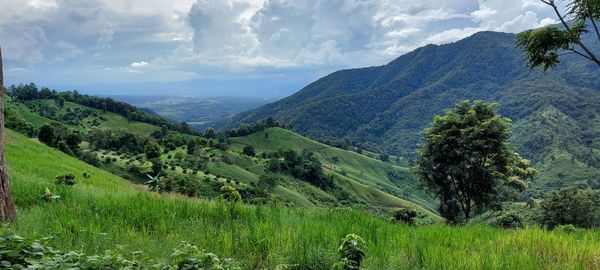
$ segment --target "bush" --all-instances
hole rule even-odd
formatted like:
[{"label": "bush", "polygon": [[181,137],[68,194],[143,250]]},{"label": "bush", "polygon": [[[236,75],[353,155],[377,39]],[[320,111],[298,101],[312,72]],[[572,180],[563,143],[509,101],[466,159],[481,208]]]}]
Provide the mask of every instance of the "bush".
[{"label": "bush", "polygon": [[235,203],[242,202],[242,198],[241,195],[238,190],[234,187],[227,185],[220,187],[221,197],[226,201]]},{"label": "bush", "polygon": [[197,247],[184,242],[171,256],[169,261],[160,267],[160,269],[195,269],[218,270],[233,270],[242,269],[237,266],[235,261],[231,259],[220,260],[217,255],[210,253],[201,253]]},{"label": "bush", "polygon": [[518,215],[511,211],[506,211],[508,212],[503,212],[501,213],[497,216],[492,224],[494,226],[508,229],[511,228],[520,228],[524,226],[523,220],[521,216]]},{"label": "bush", "polygon": [[44,124],[40,129],[38,132],[38,137],[39,141],[47,145],[52,146],[55,144],[56,140],[56,132],[53,126],[52,126],[48,124]]},{"label": "bush", "polygon": [[84,177],[82,178],[89,179],[91,178],[91,175],[89,173],[85,172],[83,172],[82,176]]},{"label": "bush", "polygon": [[251,157],[254,157],[256,154],[255,150],[253,146],[244,146],[243,150],[243,154]]},{"label": "bush", "polygon": [[282,175],[274,173],[265,173],[267,174],[262,174],[258,179],[258,185],[261,187],[269,189],[273,188],[279,184],[282,181],[283,177]]},{"label": "bush", "polygon": [[221,158],[221,161],[229,165],[231,165],[235,164],[235,158],[232,157],[227,155],[223,155]]},{"label": "bush", "polygon": [[94,153],[87,151],[81,153],[80,158],[83,161],[89,164],[94,166],[98,166],[100,165],[100,161],[97,156]]},{"label": "bush", "polygon": [[342,243],[338,250],[338,260],[332,267],[333,269],[338,270],[359,270],[362,262],[365,256],[365,242],[360,236],[353,234],[349,234],[344,238]]},{"label": "bush", "polygon": [[393,210],[391,214],[391,217],[393,221],[402,222],[407,224],[414,225],[415,223],[414,219],[417,217],[418,213],[416,210],[407,208],[400,208]]},{"label": "bush", "polygon": [[75,184],[75,175],[71,173],[63,173],[65,174],[60,174],[55,177],[55,184],[58,185],[64,185],[71,186]]}]

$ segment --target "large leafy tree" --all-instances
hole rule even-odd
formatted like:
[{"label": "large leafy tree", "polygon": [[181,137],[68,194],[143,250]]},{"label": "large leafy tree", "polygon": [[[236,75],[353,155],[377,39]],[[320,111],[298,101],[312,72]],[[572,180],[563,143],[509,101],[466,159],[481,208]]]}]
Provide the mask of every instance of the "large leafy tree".
[{"label": "large leafy tree", "polygon": [[4,88],[3,71],[2,58],[1,47],[0,49],[0,219],[4,221],[13,221],[16,217],[16,213],[15,206],[13,201],[12,196],[7,168],[4,151],[4,99],[3,101],[4,93]]},{"label": "large leafy tree", "polygon": [[495,113],[496,104],[479,101],[472,102],[464,101],[456,105],[455,109],[435,118],[431,126],[424,130],[425,142],[419,152],[420,156],[417,162],[416,171],[420,178],[422,185],[440,200],[439,212],[450,223],[458,223],[466,221],[476,212],[500,207],[500,202],[507,198],[513,188],[522,189],[526,187],[525,180],[537,172],[529,166],[529,161],[523,159],[508,146],[510,120]]},{"label": "large leafy tree", "polygon": [[[556,66],[559,62],[561,53],[573,53],[585,58],[595,63],[600,66],[600,56],[595,54],[582,40],[582,35],[591,31],[595,34],[598,43],[600,40],[600,0],[572,0],[568,1],[554,0],[539,0],[548,5],[553,9],[561,23],[563,28],[560,29],[554,26],[550,26],[532,30],[521,33],[517,36],[519,46],[523,48],[530,64],[531,68],[540,67],[546,70]],[[561,4],[566,5],[566,10],[561,10]]]}]

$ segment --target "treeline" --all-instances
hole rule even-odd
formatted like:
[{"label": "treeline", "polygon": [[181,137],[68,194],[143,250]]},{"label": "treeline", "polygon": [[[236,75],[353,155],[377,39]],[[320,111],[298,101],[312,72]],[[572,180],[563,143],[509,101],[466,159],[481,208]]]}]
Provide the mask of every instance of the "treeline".
[{"label": "treeline", "polygon": [[284,124],[277,121],[272,117],[269,117],[265,119],[258,121],[253,124],[241,124],[238,129],[233,129],[225,131],[224,134],[228,137],[242,137],[250,135],[264,130],[268,128],[278,127],[283,128],[287,128]]},{"label": "treeline", "polygon": [[198,132],[184,122],[180,123],[176,123],[161,117],[149,114],[149,113],[132,105],[109,98],[105,98],[81,94],[77,90],[73,91],[58,92],[45,87],[40,89],[33,83],[26,84],[12,85],[6,91],[9,96],[18,101],[24,101],[42,99],[55,99],[58,105],[62,104],[66,101],[75,103],[104,111],[115,113],[125,117],[131,121],[137,121],[159,126],[165,126],[170,130],[177,131],[188,134],[194,135],[198,135]]}]

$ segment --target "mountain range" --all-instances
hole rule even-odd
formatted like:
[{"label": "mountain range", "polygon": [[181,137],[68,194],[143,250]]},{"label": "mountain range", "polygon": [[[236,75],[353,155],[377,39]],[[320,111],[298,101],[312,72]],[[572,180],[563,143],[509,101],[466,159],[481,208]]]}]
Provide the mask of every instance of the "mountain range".
[{"label": "mountain range", "polygon": [[[429,45],[397,58],[387,65],[337,71],[308,85],[298,92],[286,98],[240,114],[229,120],[222,128],[232,128],[244,123],[250,123],[272,116],[301,134],[323,141],[346,140],[360,148],[389,153],[413,161],[422,138],[421,132],[434,118],[461,100],[485,100],[499,102],[499,113],[513,120],[512,143],[523,156],[532,160],[541,173],[530,192],[543,196],[544,191],[567,185],[583,185],[597,187],[600,176],[600,71],[594,64],[576,56],[566,55],[557,69],[544,72],[529,69],[521,49],[517,47],[515,34],[491,32],[481,32],[457,42],[443,45]],[[597,45],[592,50],[600,51]]]}]

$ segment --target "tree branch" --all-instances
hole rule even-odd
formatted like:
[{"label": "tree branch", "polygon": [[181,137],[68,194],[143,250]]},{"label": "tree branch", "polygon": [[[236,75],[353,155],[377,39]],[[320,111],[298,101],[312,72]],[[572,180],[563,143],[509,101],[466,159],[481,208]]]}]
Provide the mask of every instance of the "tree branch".
[{"label": "tree branch", "polygon": [[591,21],[597,36],[599,43],[600,41],[600,31],[597,25],[595,20],[594,20],[592,16],[590,16],[590,19]]},{"label": "tree branch", "polygon": [[[542,2],[552,7],[554,11],[563,25],[570,34],[574,34],[573,31],[559,11],[558,8],[555,3],[554,0],[539,0]],[[575,37],[574,42],[578,44],[584,51],[587,56],[588,59],[594,62],[599,66],[600,66],[600,60],[582,43],[579,37]]]},{"label": "tree branch", "polygon": [[571,51],[571,52],[583,57],[589,60],[594,61],[593,59],[586,55],[580,52],[575,50],[576,49],[570,48],[568,49],[567,50],[567,51]]}]

